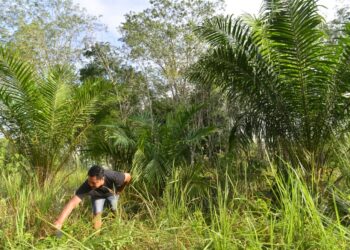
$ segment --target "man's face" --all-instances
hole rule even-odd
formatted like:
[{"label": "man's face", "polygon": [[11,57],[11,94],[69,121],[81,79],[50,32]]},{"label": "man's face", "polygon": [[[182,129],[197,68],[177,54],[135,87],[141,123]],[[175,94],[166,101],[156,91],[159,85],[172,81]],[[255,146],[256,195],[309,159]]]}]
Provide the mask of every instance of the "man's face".
[{"label": "man's face", "polygon": [[95,176],[88,176],[88,184],[92,189],[96,189],[100,187],[104,184],[104,178],[99,179]]}]

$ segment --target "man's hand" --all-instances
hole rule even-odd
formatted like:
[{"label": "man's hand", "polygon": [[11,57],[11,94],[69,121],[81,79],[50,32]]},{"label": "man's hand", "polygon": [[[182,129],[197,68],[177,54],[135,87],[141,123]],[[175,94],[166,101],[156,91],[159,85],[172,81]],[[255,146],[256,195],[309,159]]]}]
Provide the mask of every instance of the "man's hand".
[{"label": "man's hand", "polygon": [[125,177],[125,178],[124,182],[128,184],[129,184],[129,183],[131,180],[131,175],[128,173],[124,173]]},{"label": "man's hand", "polygon": [[62,234],[61,229],[63,224],[66,219],[70,214],[75,207],[81,202],[81,199],[77,196],[76,195],[71,198],[71,199],[66,205],[63,209],[62,211],[55,222],[54,221],[54,226],[57,230],[56,236],[57,235],[58,237],[62,236]]},{"label": "man's hand", "polygon": [[123,191],[127,184],[128,185],[131,181],[131,175],[128,173],[124,173],[124,182],[121,187],[117,190],[116,194],[118,195]]},{"label": "man's hand", "polygon": [[62,227],[62,223],[60,223],[57,221],[55,221],[54,224],[53,224],[56,230],[60,230]]},{"label": "man's hand", "polygon": [[61,238],[63,234],[62,233],[61,229],[62,227],[62,223],[61,223],[57,221],[55,221],[54,224],[55,229],[56,229],[55,233],[56,237]]}]

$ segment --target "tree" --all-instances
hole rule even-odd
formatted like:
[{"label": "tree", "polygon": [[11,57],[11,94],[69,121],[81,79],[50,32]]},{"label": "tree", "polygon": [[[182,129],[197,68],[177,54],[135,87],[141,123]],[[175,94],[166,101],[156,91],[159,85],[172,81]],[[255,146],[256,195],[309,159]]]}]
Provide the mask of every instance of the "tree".
[{"label": "tree", "polygon": [[[216,113],[216,106],[212,105],[215,94],[207,93],[211,92],[212,88],[190,82],[185,76],[187,68],[195,62],[205,47],[203,43],[195,36],[193,29],[207,18],[211,17],[217,13],[222,9],[224,1],[220,0],[216,1],[198,0],[194,1],[184,0],[155,0],[150,2],[151,7],[141,12],[137,13],[132,12],[126,15],[126,20],[121,27],[122,39],[128,58],[136,68],[140,70],[145,78],[147,99],[144,103],[145,110],[149,113],[151,121],[155,124],[154,129],[159,121],[164,122],[165,117],[162,113],[176,112],[177,106],[185,105],[192,106],[197,106],[208,102],[197,114],[191,125],[193,130],[199,129],[203,127],[212,126],[214,118],[208,115]],[[209,148],[210,148],[208,155],[212,156],[214,147],[215,140],[208,139]]]},{"label": "tree", "polygon": [[86,148],[87,155],[96,160],[105,160],[107,164],[111,165],[113,169],[120,170],[129,170],[131,166],[133,155],[135,151],[135,138],[133,137],[132,128],[129,123],[130,117],[143,112],[142,106],[145,99],[144,88],[144,79],[141,73],[137,71],[131,66],[124,63],[117,50],[107,43],[97,43],[84,51],[84,56],[90,61],[80,71],[80,79],[83,81],[89,79],[104,79],[110,86],[109,91],[105,92],[103,99],[99,105],[101,110],[94,116],[95,123],[89,130],[87,135]]},{"label": "tree", "polygon": [[205,141],[208,136],[216,131],[210,126],[198,128],[193,128],[191,125],[196,114],[203,107],[199,106],[177,106],[176,110],[167,114],[164,120],[156,120],[156,122],[152,122],[152,117],[146,113],[142,116],[135,117],[131,121],[136,140],[136,151],[133,160],[133,168],[135,175],[141,175],[145,183],[149,184],[153,192],[161,192],[164,190],[166,178],[169,177],[174,168],[180,168],[183,166],[189,167],[194,165],[198,152],[200,152],[201,142]]},{"label": "tree", "polygon": [[206,18],[210,17],[222,7],[223,1],[219,0],[214,2],[210,1],[202,0],[191,1],[187,0],[150,0],[151,7],[139,13],[129,13],[126,17],[126,21],[121,25],[122,40],[130,51],[130,59],[140,68],[146,77],[149,89],[154,92],[157,97],[167,98],[171,97],[176,103],[187,102],[194,87],[184,77],[185,69],[195,61],[201,51],[200,42],[194,35],[192,29]]},{"label": "tree", "polygon": [[331,43],[332,42],[337,43],[339,39],[343,38],[345,33],[347,33],[349,29],[349,25],[350,15],[349,5],[344,6],[343,4],[341,8],[340,6],[336,11],[336,13],[335,18],[326,24],[326,32],[329,34]]},{"label": "tree", "polygon": [[37,174],[40,182],[49,181],[65,165],[83,138],[85,132],[91,125],[91,118],[97,111],[97,104],[105,87],[102,82],[94,81],[85,82],[82,86],[72,84],[73,73],[66,67],[57,67],[51,70],[45,75],[37,74],[31,65],[25,62],[10,49],[0,48],[0,130],[19,153],[26,158],[29,169],[24,169],[27,173],[32,172]]},{"label": "tree", "polygon": [[123,122],[117,119],[113,119],[113,117],[107,117],[99,123],[94,125],[87,133],[86,150],[87,151],[86,156],[91,158],[100,162],[104,160],[108,164],[115,170],[119,170],[130,171],[135,151],[136,151],[136,140],[133,129],[130,125],[129,120]]},{"label": "tree", "polygon": [[349,64],[350,47],[348,43],[336,47],[329,44],[321,26],[323,19],[318,13],[317,1],[311,0],[282,0],[274,1],[266,0],[259,17],[248,22],[241,18],[225,17],[217,17],[210,20],[197,29],[198,35],[210,45],[210,49],[193,68],[191,75],[192,79],[208,83],[215,83],[221,86],[226,92],[229,100],[240,105],[244,111],[236,116],[232,138],[240,138],[243,132],[248,138],[259,138],[272,152],[291,160],[295,160],[296,164],[302,163],[307,170],[322,168],[330,151],[330,146],[334,135],[341,136],[349,127],[349,100],[344,98],[344,94],[350,91]]},{"label": "tree", "polygon": [[85,45],[93,41],[93,35],[95,31],[101,29],[102,25],[97,22],[97,18],[87,14],[70,0],[17,0],[15,1],[3,0],[0,12],[0,18],[2,21],[0,25],[0,41],[9,45],[20,52],[23,58],[28,61],[35,64],[37,68],[43,71],[58,64],[69,64],[73,66],[79,61],[82,50]]},{"label": "tree", "polygon": [[106,93],[103,105],[106,112],[117,112],[118,118],[124,121],[132,114],[141,110],[142,103],[145,99],[144,88],[144,78],[142,74],[122,60],[120,53],[118,50],[112,47],[107,43],[97,43],[84,50],[83,56],[90,62],[80,69],[80,80],[84,81],[85,80],[91,78],[103,79],[111,84],[110,92]]}]

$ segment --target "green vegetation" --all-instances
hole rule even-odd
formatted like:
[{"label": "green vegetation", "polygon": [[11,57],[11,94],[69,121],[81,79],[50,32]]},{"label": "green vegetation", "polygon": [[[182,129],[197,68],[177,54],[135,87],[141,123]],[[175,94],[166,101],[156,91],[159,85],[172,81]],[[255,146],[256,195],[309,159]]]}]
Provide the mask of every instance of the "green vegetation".
[{"label": "green vegetation", "polygon": [[[316,0],[265,0],[259,16],[224,17],[221,13],[223,1],[151,0],[149,8],[138,13],[129,13],[121,27],[121,49],[102,41],[92,41],[82,52],[81,42],[89,40],[89,29],[97,30],[95,19],[68,0],[26,1],[4,1],[0,14],[5,19],[0,28],[0,249],[347,249],[350,243],[350,160],[349,153],[350,99],[350,32],[347,7],[340,9],[336,20],[327,24],[319,14]],[[117,215],[105,211],[103,228],[96,232],[92,226],[91,205],[88,198],[74,211],[63,226],[63,236],[57,238],[52,224],[65,204],[85,179],[88,167],[97,162],[111,169],[130,172],[134,179],[121,196]]]},{"label": "green vegetation", "polygon": [[1,131],[21,155],[25,157],[26,163],[31,169],[21,168],[28,173],[32,172],[36,174],[41,182],[50,181],[69,159],[77,146],[81,137],[90,124],[91,115],[97,112],[96,104],[105,86],[98,82],[85,82],[80,86],[73,86],[72,81],[72,73],[65,68],[56,68],[48,72],[46,76],[37,75],[30,65],[22,62],[14,53],[4,49],[0,49],[0,77],[1,81],[0,92],[0,97],[2,101],[2,124]]},{"label": "green vegetation", "polygon": [[[350,91],[349,79],[346,75],[350,48],[349,43],[341,42],[336,46],[324,41],[328,38],[320,27],[323,18],[318,14],[318,8],[315,1],[278,1],[274,2],[266,1],[263,7],[261,16],[244,21],[242,18],[222,17],[215,18],[197,28],[197,33],[209,43],[212,49],[207,52],[195,66],[192,78],[198,81],[207,82],[215,82],[227,90],[230,101],[245,106],[235,124],[242,129],[235,132],[241,133],[250,138],[254,135],[265,142],[267,148],[288,160],[296,162],[301,161],[306,168],[311,167],[307,161],[314,158],[317,168],[321,168],[325,163],[324,155],[333,148],[329,146],[331,139],[337,139],[342,136],[349,126],[348,112],[349,100],[343,96]],[[297,160],[292,159],[297,156]]]},{"label": "green vegetation", "polygon": [[[79,170],[69,177],[69,181],[62,189],[62,183],[55,183],[29,191],[28,187],[21,186],[20,175],[2,176],[1,190],[6,193],[7,198],[1,200],[1,225],[3,225],[0,237],[6,249],[24,249],[28,248],[45,249],[68,248],[91,249],[125,249],[129,248],[146,249],[259,249],[263,248],[284,249],[345,249],[349,241],[350,232],[347,226],[343,225],[338,214],[333,216],[324,208],[335,210],[336,203],[322,204],[315,200],[298,173],[289,168],[290,178],[287,182],[277,174],[274,166],[270,165],[268,181],[250,183],[250,191],[244,194],[240,192],[246,188],[244,184],[216,171],[207,176],[205,185],[200,186],[200,190],[195,190],[198,185],[194,178],[186,178],[181,171],[175,170],[167,180],[167,185],[162,197],[155,197],[150,194],[145,186],[138,182],[134,182],[120,202],[120,209],[116,218],[107,214],[104,219],[104,225],[99,233],[92,230],[90,204],[88,200],[74,212],[64,228],[64,237],[47,236],[53,233],[50,223],[55,217],[64,201],[68,199],[78,183],[85,178],[86,170]],[[268,185],[269,180],[277,183],[275,190],[279,201],[268,199],[259,191],[263,185]]]}]

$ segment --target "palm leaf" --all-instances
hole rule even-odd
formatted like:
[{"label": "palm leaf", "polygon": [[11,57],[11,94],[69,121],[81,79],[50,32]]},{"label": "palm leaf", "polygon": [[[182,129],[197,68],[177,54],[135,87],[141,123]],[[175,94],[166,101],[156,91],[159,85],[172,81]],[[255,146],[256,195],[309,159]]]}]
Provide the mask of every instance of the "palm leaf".
[{"label": "palm leaf", "polygon": [[101,82],[87,82],[78,87],[72,84],[73,80],[71,71],[63,66],[50,70],[46,76],[40,76],[34,71],[33,67],[25,62],[15,53],[4,48],[0,48],[0,99],[2,112],[1,117],[1,130],[16,146],[18,152],[26,157],[30,165],[40,176],[41,182],[50,175],[55,173],[63,166],[77,146],[85,131],[91,123],[91,116],[97,112],[96,105],[102,92],[105,88]]},{"label": "palm leaf", "polygon": [[311,0],[265,0],[259,18],[248,17],[235,19],[231,17],[215,17],[196,29],[197,34],[209,44],[210,48],[193,67],[189,74],[191,80],[208,84],[217,84],[221,86],[230,101],[239,105],[241,110],[233,130],[237,132],[232,138],[243,138],[240,134],[250,137],[251,132],[265,141],[268,147],[277,150],[286,146],[286,150],[295,147],[300,154],[304,154],[304,150],[318,154],[325,149],[324,145],[332,135],[332,129],[341,124],[347,124],[345,114],[341,109],[348,103],[340,98],[341,94],[348,90],[347,72],[348,68],[348,53],[347,49],[336,50],[325,42],[326,38],[320,28],[323,20],[318,11],[317,1]]}]

